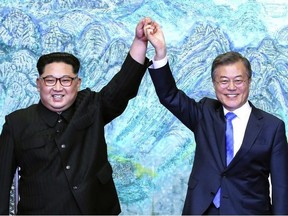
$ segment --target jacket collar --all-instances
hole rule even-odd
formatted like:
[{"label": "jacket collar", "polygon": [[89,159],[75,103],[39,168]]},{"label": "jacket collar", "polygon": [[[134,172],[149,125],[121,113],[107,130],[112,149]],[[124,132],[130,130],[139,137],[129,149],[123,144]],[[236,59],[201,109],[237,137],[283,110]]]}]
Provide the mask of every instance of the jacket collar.
[{"label": "jacket collar", "polygon": [[62,112],[59,114],[56,112],[50,110],[46,107],[45,107],[41,101],[40,101],[38,105],[38,107],[39,113],[41,117],[50,127],[54,127],[56,124],[60,114],[62,118],[63,119],[68,123],[71,119],[73,115],[74,111],[74,105],[73,105],[66,110]]}]

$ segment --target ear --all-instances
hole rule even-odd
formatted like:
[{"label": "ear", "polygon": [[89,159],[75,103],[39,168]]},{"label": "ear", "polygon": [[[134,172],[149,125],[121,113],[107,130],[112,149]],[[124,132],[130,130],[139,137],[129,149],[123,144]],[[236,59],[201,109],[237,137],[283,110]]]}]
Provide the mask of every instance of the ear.
[{"label": "ear", "polygon": [[80,87],[82,82],[81,78],[78,78],[77,83],[77,87],[79,91],[80,89]]},{"label": "ear", "polygon": [[212,80],[213,86],[216,91],[217,83],[213,80]]},{"label": "ear", "polygon": [[251,79],[250,77],[248,83],[249,81],[249,85],[250,85],[252,81],[252,77]]},{"label": "ear", "polygon": [[36,79],[37,91],[40,92],[40,87],[41,83],[39,82],[41,82],[39,78]]}]

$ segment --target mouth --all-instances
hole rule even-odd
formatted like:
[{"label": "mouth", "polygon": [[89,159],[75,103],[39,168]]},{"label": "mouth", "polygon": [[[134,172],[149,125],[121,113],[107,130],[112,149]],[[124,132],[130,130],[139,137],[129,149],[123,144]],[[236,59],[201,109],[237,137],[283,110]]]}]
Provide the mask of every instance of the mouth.
[{"label": "mouth", "polygon": [[53,97],[52,98],[56,100],[59,100],[63,98],[65,96],[61,94],[55,94],[51,96]]},{"label": "mouth", "polygon": [[238,96],[238,94],[227,94],[225,95],[229,98],[234,98]]}]

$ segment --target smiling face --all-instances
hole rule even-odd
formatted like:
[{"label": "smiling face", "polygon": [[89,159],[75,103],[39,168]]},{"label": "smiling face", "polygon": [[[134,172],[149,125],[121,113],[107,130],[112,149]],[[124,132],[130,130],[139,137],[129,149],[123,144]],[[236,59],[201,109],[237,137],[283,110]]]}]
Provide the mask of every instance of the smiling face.
[{"label": "smiling face", "polygon": [[214,87],[217,99],[221,102],[226,109],[230,111],[234,111],[235,109],[239,108],[247,102],[248,98],[251,80],[248,76],[247,70],[242,61],[237,61],[237,62],[229,64],[217,66],[214,73]]},{"label": "smiling face", "polygon": [[[43,79],[38,78],[36,82],[37,82],[37,88],[40,93],[41,102],[42,102],[44,106],[48,108],[49,110],[57,112],[61,112],[69,108],[73,104],[76,99],[78,91],[80,88],[81,83],[81,79],[77,78],[73,80],[71,86],[67,87],[63,87],[58,80],[54,86],[46,86],[46,85]],[[72,65],[61,62],[52,62],[54,63],[47,64],[44,68],[43,73],[40,77],[52,76],[56,78],[60,78],[64,76],[74,77],[77,75],[73,73],[73,69]]]}]

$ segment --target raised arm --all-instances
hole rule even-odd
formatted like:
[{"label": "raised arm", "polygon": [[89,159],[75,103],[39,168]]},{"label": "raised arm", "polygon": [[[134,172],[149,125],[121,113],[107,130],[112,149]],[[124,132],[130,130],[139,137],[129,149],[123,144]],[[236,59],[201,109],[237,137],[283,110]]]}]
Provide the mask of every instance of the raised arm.
[{"label": "raised arm", "polygon": [[164,106],[181,121],[185,125],[192,130],[193,130],[191,122],[196,122],[197,116],[197,105],[195,101],[187,96],[184,92],[180,90],[177,86],[170,67],[168,61],[166,44],[163,32],[158,23],[153,22],[147,24],[144,28],[146,36],[149,42],[154,47],[155,51],[155,55],[153,59],[153,64],[149,68],[149,72],[156,91],[158,97],[161,104]]},{"label": "raised arm", "polygon": [[129,53],[126,58],[122,65],[120,70],[101,91],[103,105],[104,109],[103,116],[106,124],[121,114],[125,109],[128,104],[128,101],[136,96],[142,79],[147,69],[149,61],[146,57],[146,53],[147,49],[148,41],[144,33],[144,26],[151,22],[151,18],[143,18],[137,25],[135,31],[135,36],[132,43]]}]

